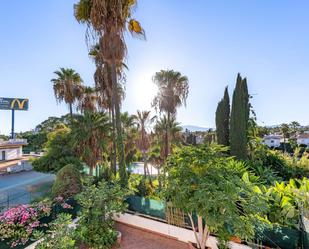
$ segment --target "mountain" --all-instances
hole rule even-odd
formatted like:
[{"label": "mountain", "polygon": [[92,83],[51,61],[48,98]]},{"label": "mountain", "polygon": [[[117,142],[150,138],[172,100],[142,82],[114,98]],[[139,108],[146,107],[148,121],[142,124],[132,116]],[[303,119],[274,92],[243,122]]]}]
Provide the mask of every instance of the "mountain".
[{"label": "mountain", "polygon": [[208,131],[210,128],[201,127],[192,125],[183,125],[182,128],[184,132],[186,129],[187,129],[192,132],[201,131]]}]

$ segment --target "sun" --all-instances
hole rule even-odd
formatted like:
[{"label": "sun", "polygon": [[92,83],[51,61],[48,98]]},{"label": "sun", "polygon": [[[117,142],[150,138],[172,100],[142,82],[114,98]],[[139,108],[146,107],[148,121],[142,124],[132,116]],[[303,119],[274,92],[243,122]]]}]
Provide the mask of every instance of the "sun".
[{"label": "sun", "polygon": [[151,103],[153,99],[157,92],[157,87],[153,82],[152,80],[153,72],[144,72],[137,74],[134,78],[133,91],[134,97],[134,101],[136,105],[139,109],[143,110],[150,109],[151,107]]}]

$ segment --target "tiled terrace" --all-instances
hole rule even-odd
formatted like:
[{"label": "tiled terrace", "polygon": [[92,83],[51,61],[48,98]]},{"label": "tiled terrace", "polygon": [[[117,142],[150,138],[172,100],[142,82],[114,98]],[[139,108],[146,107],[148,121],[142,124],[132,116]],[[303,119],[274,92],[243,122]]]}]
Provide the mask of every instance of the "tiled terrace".
[{"label": "tiled terrace", "polygon": [[162,236],[149,232],[135,228],[117,222],[116,226],[118,231],[122,232],[122,240],[121,245],[117,248],[124,249],[188,249],[188,245],[185,243],[166,237]]}]

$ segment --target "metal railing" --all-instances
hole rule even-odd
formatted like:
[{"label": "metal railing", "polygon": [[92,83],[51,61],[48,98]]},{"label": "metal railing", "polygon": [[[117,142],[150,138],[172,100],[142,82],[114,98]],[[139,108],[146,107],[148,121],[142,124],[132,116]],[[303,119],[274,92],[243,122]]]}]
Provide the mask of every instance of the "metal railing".
[{"label": "metal railing", "polygon": [[51,182],[47,182],[43,183],[32,191],[22,190],[21,189],[19,193],[12,193],[0,192],[0,214],[13,207],[15,207],[22,204],[29,204],[49,194],[53,183],[53,181],[49,181]]}]

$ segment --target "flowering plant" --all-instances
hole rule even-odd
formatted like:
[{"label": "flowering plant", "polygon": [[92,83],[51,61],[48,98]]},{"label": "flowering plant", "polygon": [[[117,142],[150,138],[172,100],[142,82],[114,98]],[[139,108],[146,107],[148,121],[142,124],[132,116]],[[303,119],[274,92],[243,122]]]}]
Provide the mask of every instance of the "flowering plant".
[{"label": "flowering plant", "polygon": [[27,243],[32,236],[34,231],[41,227],[46,226],[46,224],[42,224],[39,219],[46,216],[49,216],[51,209],[49,204],[45,202],[41,202],[36,204],[30,205],[21,205],[10,209],[0,215],[0,240],[7,240],[12,248],[18,245],[23,245]]}]

